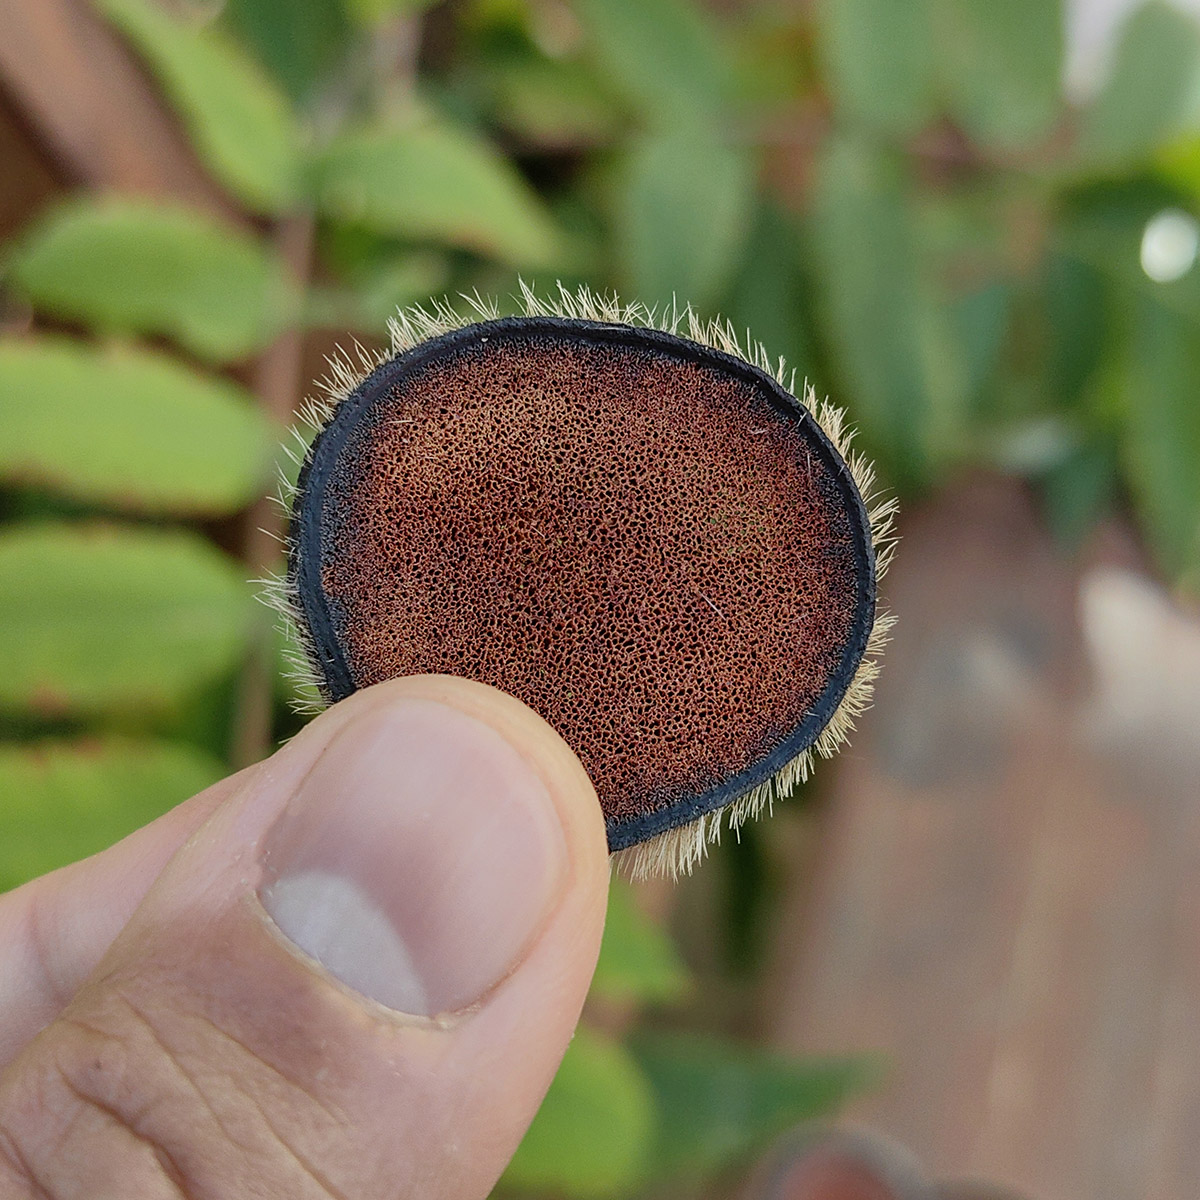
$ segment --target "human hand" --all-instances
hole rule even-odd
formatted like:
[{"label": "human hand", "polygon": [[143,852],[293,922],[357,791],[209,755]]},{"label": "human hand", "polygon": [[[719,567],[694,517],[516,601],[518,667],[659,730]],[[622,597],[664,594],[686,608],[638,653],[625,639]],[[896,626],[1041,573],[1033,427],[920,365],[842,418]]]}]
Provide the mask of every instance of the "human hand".
[{"label": "human hand", "polygon": [[493,689],[451,678],[427,676],[389,682],[356,694],[319,717],[276,755],[209,788],[109,850],[0,897],[0,1196],[141,1200],[161,1197],[422,1198],[486,1197],[539,1105],[574,1029],[598,953],[609,874],[604,826],[589,780],[565,743],[529,709]]}]

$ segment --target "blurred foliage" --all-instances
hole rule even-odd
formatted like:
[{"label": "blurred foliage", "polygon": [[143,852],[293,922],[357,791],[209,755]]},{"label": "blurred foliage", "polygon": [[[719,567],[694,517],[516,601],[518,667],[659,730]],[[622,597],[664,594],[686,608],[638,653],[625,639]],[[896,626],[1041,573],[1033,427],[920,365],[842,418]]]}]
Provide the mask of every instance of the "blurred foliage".
[{"label": "blurred foliage", "polygon": [[833,1111],[849,1096],[867,1085],[873,1073],[866,1062],[838,1060],[788,1061],[777,1055],[704,1037],[639,1033],[632,1041],[633,1056],[651,1085],[660,1117],[647,1158],[646,1174],[653,1178],[697,1185],[730,1162],[743,1161],[792,1125]]},{"label": "blurred foliage", "polygon": [[561,257],[558,234],[538,199],[513,167],[482,139],[443,120],[430,120],[422,114],[400,124],[383,121],[352,129],[332,139],[313,163],[314,200],[320,211],[331,218],[383,236],[423,240],[469,250],[506,262],[533,267],[549,265]]},{"label": "blurred foliage", "polygon": [[[153,78],[230,204],[224,218],[186,204],[81,192],[39,214],[0,254],[0,351],[0,888],[105,846],[233,766],[255,661],[281,653],[253,602],[254,531],[280,455],[262,368],[281,338],[329,331],[377,344],[390,309],[439,293],[492,292],[508,305],[520,270],[541,289],[584,281],[656,303],[724,313],[848,408],[890,486],[913,498],[973,465],[1021,474],[1043,495],[1048,524],[1073,544],[1110,510],[1132,512],[1164,574],[1186,589],[1200,583],[1200,42],[1194,22],[1161,0],[1146,2],[1125,21],[1094,95],[1066,98],[1063,12],[1054,0],[828,0],[786,7],[769,0],[308,0],[93,0]],[[787,1123],[830,1110],[865,1079],[861,1063],[807,1063],[647,1027],[688,1024],[698,985],[666,934],[618,883],[587,1020],[501,1190],[587,1196],[648,1194],[664,1183],[692,1188],[743,1159]],[[730,927],[760,911],[744,870]],[[270,698],[277,735],[295,729],[281,684]],[[311,242],[299,255],[285,248],[297,229]]]},{"label": "blurred foliage", "polygon": [[9,277],[16,286],[46,314],[90,324],[98,333],[162,335],[200,358],[217,363],[236,361],[263,347],[298,318],[298,289],[258,240],[189,211],[141,202],[90,199],[54,210],[32,229],[10,258]]},{"label": "blurred foliage", "polygon": [[301,130],[288,102],[262,68],[222,28],[193,26],[176,20],[153,0],[99,0],[98,7],[117,25],[144,56],[192,134],[196,148],[215,175],[252,208],[267,213],[279,212],[303,199]]},{"label": "blurred foliage", "polygon": [[[0,744],[0,875],[0,890],[6,889],[120,839],[170,809],[173,801],[208,787],[224,773],[221,761],[192,746],[113,736],[67,742],[47,739],[23,744]],[[46,812],[54,812],[56,825],[52,839],[47,837]]]},{"label": "blurred foliage", "polygon": [[505,1174],[502,1187],[565,1193],[582,1197],[606,1196],[635,1189],[644,1176],[656,1125],[656,1106],[650,1083],[629,1050],[620,1041],[582,1026],[576,1033],[544,1103]]},{"label": "blurred foliage", "polygon": [[4,669],[0,673],[0,710],[16,708],[35,715],[149,713],[178,704],[188,691],[233,668],[245,637],[248,612],[246,589],[235,567],[198,536],[184,531],[44,521],[10,525],[0,535],[0,624],[5,634]]},{"label": "blurred foliage", "polygon": [[201,375],[156,352],[116,345],[97,349],[73,340],[49,337],[0,340],[0,416],[5,436],[0,448],[0,468],[10,480],[53,487],[65,495],[111,507],[145,513],[218,514],[237,509],[254,498],[261,487],[263,469],[273,451],[275,433],[242,388],[229,381]]},{"label": "blurred foliage", "polygon": [[605,935],[593,980],[592,995],[611,1003],[670,1003],[685,998],[694,984],[668,936],[658,925],[647,920],[637,907],[628,885],[618,878],[611,883]]}]

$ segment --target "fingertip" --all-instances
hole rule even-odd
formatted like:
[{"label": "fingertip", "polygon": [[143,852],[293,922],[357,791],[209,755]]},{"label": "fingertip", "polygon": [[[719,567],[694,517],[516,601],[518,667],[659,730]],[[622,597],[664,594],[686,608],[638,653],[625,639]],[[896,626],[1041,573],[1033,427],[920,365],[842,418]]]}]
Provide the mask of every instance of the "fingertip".
[{"label": "fingertip", "polygon": [[[41,1081],[64,1073],[97,1089],[105,1108],[165,1149],[172,1161],[193,1163],[198,1190],[237,1191],[248,1181],[271,1194],[292,1194],[296,1161],[282,1150],[232,1156],[225,1129],[188,1081],[193,1066],[218,1091],[222,1110],[240,1129],[264,1126],[263,1146],[313,1145],[316,1168],[345,1194],[395,1194],[397,1187],[432,1196],[485,1195],[511,1155],[553,1077],[579,1017],[599,949],[609,876],[604,822],[590,782],[574,754],[547,723],[513,698],[483,685],[441,675],[388,682],[356,694],[313,721],[279,755],[246,774],[159,876],[113,947],[69,1007],[72,1019],[51,1025],[12,1066],[11,1095],[43,1095]],[[48,1121],[77,1128],[52,1102],[26,1121],[33,1138]],[[96,1074],[95,1037],[119,1056],[121,1072]],[[76,1160],[92,1153],[80,1142]]]},{"label": "fingertip", "polygon": [[355,715],[361,708],[385,706],[400,698],[425,699],[456,710],[490,726],[526,759],[544,781],[565,830],[572,856],[572,867],[578,874],[580,883],[589,887],[599,886],[606,896],[609,876],[609,859],[604,818],[593,784],[572,748],[544,718],[514,696],[484,683],[444,674],[427,674],[385,681],[354,694],[329,712],[345,717],[348,706],[355,705]]}]

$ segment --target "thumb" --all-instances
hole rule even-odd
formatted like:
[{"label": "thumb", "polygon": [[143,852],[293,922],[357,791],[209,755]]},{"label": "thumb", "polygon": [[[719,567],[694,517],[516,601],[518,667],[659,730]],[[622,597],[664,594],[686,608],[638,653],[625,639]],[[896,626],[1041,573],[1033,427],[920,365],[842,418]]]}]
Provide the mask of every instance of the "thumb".
[{"label": "thumb", "polygon": [[482,685],[428,675],[385,684],[357,694],[320,717],[278,754],[250,771],[172,858],[101,962],[59,1017],[27,1045],[0,1078],[0,1190],[2,1194],[107,1197],[467,1197],[486,1197],[536,1110],[574,1029],[598,952],[608,875],[603,822],[590,783],[571,751],[543,721],[518,702]]}]

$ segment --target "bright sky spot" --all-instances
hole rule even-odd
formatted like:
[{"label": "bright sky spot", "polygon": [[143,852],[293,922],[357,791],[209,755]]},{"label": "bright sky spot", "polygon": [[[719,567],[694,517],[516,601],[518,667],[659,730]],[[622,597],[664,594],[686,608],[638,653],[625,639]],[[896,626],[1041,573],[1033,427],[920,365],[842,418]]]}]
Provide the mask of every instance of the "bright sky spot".
[{"label": "bright sky spot", "polygon": [[1186,274],[1195,264],[1200,243],[1200,225],[1190,214],[1178,209],[1165,209],[1154,216],[1146,225],[1141,241],[1140,258],[1142,269],[1149,278],[1160,283],[1172,282]]}]

